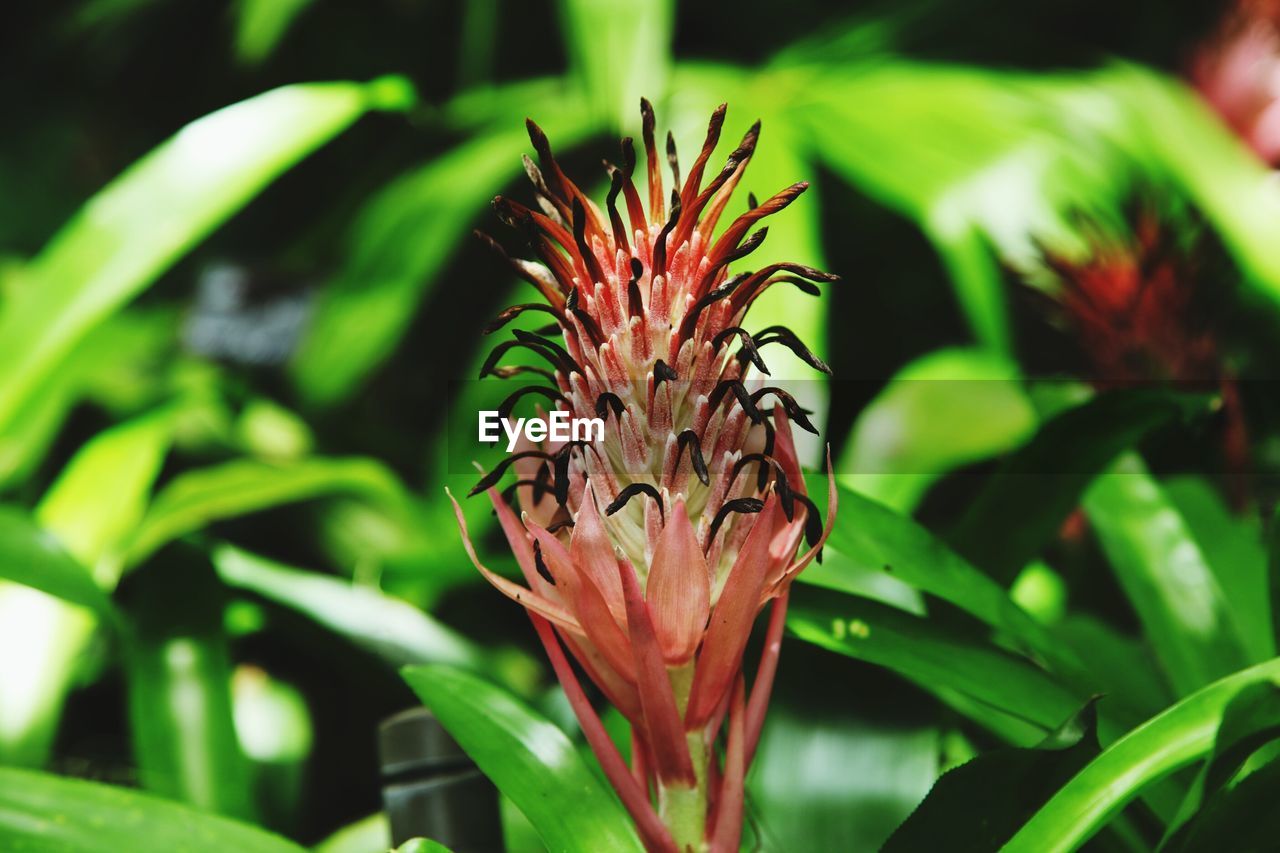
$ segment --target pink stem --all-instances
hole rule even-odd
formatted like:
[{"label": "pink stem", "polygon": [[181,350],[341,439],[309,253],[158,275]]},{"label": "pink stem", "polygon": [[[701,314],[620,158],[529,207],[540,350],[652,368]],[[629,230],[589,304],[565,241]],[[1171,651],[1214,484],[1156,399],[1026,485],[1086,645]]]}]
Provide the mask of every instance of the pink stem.
[{"label": "pink stem", "polygon": [[655,812],[648,798],[631,774],[585,694],[563,651],[549,621],[531,611],[530,616],[554,671],[562,686],[587,740],[607,777],[635,822],[647,849],[659,851],[676,851],[674,840]]},{"label": "pink stem", "polygon": [[744,688],[742,676],[740,674],[735,682],[733,701],[729,717],[729,733],[725,759],[724,776],[718,803],[718,810],[710,849],[712,853],[737,853],[740,844],[743,814],[745,766],[745,729]]},{"label": "pink stem", "polygon": [[754,757],[769,702],[778,664],[788,605],[790,586],[789,582],[773,602],[761,658],[752,687],[746,714],[746,762],[749,766]]}]

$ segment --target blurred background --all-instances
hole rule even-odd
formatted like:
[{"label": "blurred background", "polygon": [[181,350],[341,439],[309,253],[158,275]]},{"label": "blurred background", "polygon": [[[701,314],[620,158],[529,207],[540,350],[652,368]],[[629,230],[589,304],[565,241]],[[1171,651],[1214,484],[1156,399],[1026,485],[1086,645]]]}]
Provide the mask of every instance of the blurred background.
[{"label": "blurred background", "polygon": [[[479,670],[573,733],[573,722],[519,610],[480,582],[460,546],[442,487],[469,488],[473,411],[511,389],[473,379],[491,344],[479,331],[498,310],[531,295],[470,231],[481,227],[519,254],[487,204],[500,191],[524,200],[525,116],[545,128],[568,173],[601,194],[618,135],[638,132],[638,98],[648,96],[688,158],[715,104],[729,102],[728,139],[760,117],[763,139],[743,186],[762,198],[802,178],[812,190],[772,223],[762,254],[817,265],[844,278],[818,298],[776,293],[754,322],[786,323],[834,368],[834,381],[788,364],[824,421],[844,485],[917,519],[994,577],[1039,622],[1107,651],[1109,678],[1139,682],[1152,710],[1242,664],[1275,654],[1262,523],[1273,507],[1280,445],[1271,423],[1280,279],[1280,198],[1269,168],[1280,156],[1280,7],[1267,2],[688,3],[594,0],[550,2],[64,0],[9,8],[0,41],[6,132],[0,136],[0,540],[9,566],[0,585],[0,763],[145,790],[339,851],[385,848],[376,735],[379,721],[418,702],[396,667],[437,660]],[[1032,734],[871,655],[788,639],[780,685],[748,795],[755,835],[767,850],[876,849],[923,798],[941,771],[1001,743],[1034,743]],[[1162,555],[1143,556],[1085,516],[1124,498],[1092,492],[1076,511],[1085,476],[1136,445],[1197,554],[1226,548],[1222,623],[1255,628],[1229,653],[1187,629],[1157,585]],[[1123,406],[1067,442],[1099,446],[1102,459],[1050,453],[1028,470],[1068,485],[1036,529],[1048,531],[1021,553],[1000,551],[1012,534],[975,499],[1006,455],[1027,444],[1047,417],[1096,390],[1172,388],[1213,402],[1186,427]],[[816,583],[922,617],[937,594],[842,556],[838,541]],[[483,506],[468,505],[489,565],[513,569]],[[537,850],[536,835],[505,807],[509,847]]]}]

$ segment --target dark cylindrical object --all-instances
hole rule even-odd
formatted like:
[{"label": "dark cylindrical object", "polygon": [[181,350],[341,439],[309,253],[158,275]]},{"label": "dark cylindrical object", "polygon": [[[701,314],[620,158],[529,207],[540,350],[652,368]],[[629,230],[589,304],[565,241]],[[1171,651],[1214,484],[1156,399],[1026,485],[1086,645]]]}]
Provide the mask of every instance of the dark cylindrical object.
[{"label": "dark cylindrical object", "polygon": [[497,790],[425,707],[402,712],[386,720],[379,730],[379,746],[383,779],[383,803],[389,818],[393,845],[398,846],[411,838],[422,837],[438,841],[457,853],[499,853],[504,849]]}]

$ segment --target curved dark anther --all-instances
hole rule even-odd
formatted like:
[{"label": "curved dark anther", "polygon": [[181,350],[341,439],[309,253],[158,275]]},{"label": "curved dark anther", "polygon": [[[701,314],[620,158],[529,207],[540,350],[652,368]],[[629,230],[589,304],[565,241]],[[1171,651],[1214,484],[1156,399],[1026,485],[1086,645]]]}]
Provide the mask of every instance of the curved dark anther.
[{"label": "curved dark anther", "polygon": [[[794,520],[794,505],[796,493],[790,487],[786,473],[782,466],[773,456],[762,453],[752,453],[744,456],[735,464],[732,470],[729,484],[731,488],[739,473],[745,466],[754,462],[761,466],[758,474],[767,472],[770,468],[774,471],[777,488],[784,512],[788,521]],[[763,489],[767,479],[757,476],[758,489]]]},{"label": "curved dark anther", "polygon": [[632,257],[630,263],[631,277],[628,283],[628,314],[632,317],[642,316],[644,311],[642,295],[639,286],[639,281],[643,274],[643,264],[638,258]]},{"label": "curved dark anther", "polygon": [[768,232],[768,227],[762,227],[755,232],[746,240],[736,248],[725,255],[717,265],[717,267],[725,266],[750,254],[764,242]]},{"label": "curved dark anther", "polygon": [[535,567],[538,573],[545,581],[554,586],[556,582],[544,560],[540,544],[536,537],[533,542],[533,550]]},{"label": "curved dark anther", "polygon": [[[821,538],[823,530],[822,517],[816,505],[808,496],[800,493],[795,493],[794,498],[805,506],[807,511],[805,521],[805,538],[807,545],[814,546]],[[816,559],[821,560],[820,552]]]},{"label": "curved dark anther", "polygon": [[709,474],[700,446],[700,440],[694,429],[688,428],[680,433],[677,438],[677,445],[678,449],[677,464],[679,456],[688,446],[691,464],[696,475],[703,485],[709,485]]},{"label": "curved dark anther", "polygon": [[503,476],[508,468],[517,461],[527,458],[540,458],[552,462],[554,458],[551,454],[538,450],[529,450],[515,453],[504,457],[492,470],[485,474],[482,478],[468,493],[468,497],[472,497],[494,486]]},{"label": "curved dark anther", "polygon": [[817,435],[818,430],[807,417],[807,411],[800,406],[791,394],[781,388],[774,386],[769,386],[757,390],[751,394],[752,402],[758,404],[761,398],[771,393],[782,404],[785,412],[792,421],[807,431]]},{"label": "curved dark anther", "polygon": [[620,138],[620,158],[622,165],[621,167],[625,178],[629,179],[633,176],[635,167],[637,160],[633,137],[627,137]]},{"label": "curved dark anther", "polygon": [[731,278],[718,287],[708,292],[697,300],[684,317],[678,332],[678,338],[682,340],[686,339],[692,334],[698,318],[703,310],[716,302],[729,296],[750,276],[751,272],[745,272]]},{"label": "curved dark anther", "polygon": [[562,346],[542,335],[533,333],[515,328],[512,332],[517,341],[529,345],[544,347],[554,355],[557,361],[557,365],[565,372],[566,376],[576,373],[583,374],[583,370],[566,350]]},{"label": "curved dark anther", "polygon": [[733,379],[721,380],[713,391],[709,400],[709,406],[712,411],[716,410],[728,392],[732,391],[741,406],[753,423],[759,423],[763,422],[763,417],[751,396],[746,390],[741,380]]},{"label": "curved dark anther", "polygon": [[606,200],[606,204],[612,233],[617,247],[626,252],[631,252],[626,227],[622,220],[616,204],[618,195],[622,192],[625,179],[619,168],[610,166],[609,171],[611,179],[611,185]]},{"label": "curved dark anther", "polygon": [[753,210],[760,205],[756,196],[753,192],[748,192],[747,198],[748,206],[748,210]]},{"label": "curved dark anther", "polygon": [[516,495],[520,487],[532,488],[532,497],[534,505],[538,505],[550,490],[548,469],[545,465],[540,467],[538,475],[533,479],[522,479],[518,480],[502,490],[501,494],[504,500],[511,502]]},{"label": "curved dark anther", "polygon": [[481,367],[478,378],[482,379],[494,370],[499,360],[509,351],[516,348],[525,348],[544,358],[554,367],[561,370],[565,370],[571,365],[577,365],[570,358],[567,365],[553,350],[535,342],[541,339],[534,336],[534,341],[513,340],[505,341],[495,346]]},{"label": "curved dark anther", "polygon": [[589,448],[595,451],[590,442],[579,440],[568,442],[561,447],[554,456],[553,462],[554,466],[554,495],[558,505],[563,506],[567,503],[570,485],[569,467],[572,451],[577,448]]},{"label": "curved dark anther", "polygon": [[760,513],[764,506],[764,502],[756,498],[737,498],[725,502],[715,516],[709,530],[707,541],[708,548],[713,543],[720,528],[730,514],[736,512],[746,514]]},{"label": "curved dark anther", "polygon": [[670,215],[655,241],[652,253],[653,276],[665,275],[666,271],[667,251],[667,238],[680,219],[681,211],[679,196],[673,191],[671,201],[672,205]]},{"label": "curved dark anther", "polygon": [[580,287],[574,287],[566,300],[565,306],[583,327],[590,339],[599,345],[604,343],[605,337],[596,319],[580,305]]},{"label": "curved dark anther", "polygon": [[675,369],[665,363],[662,359],[658,359],[655,363],[653,369],[654,383],[655,391],[665,381],[677,381],[679,377]]},{"label": "curved dark anther", "polygon": [[551,306],[544,303],[525,303],[511,306],[503,310],[489,323],[482,330],[482,334],[489,335],[505,326],[515,318],[526,311],[542,311],[558,318],[560,314]]},{"label": "curved dark anther", "polygon": [[563,529],[568,528],[572,528],[576,525],[574,519],[565,518],[546,527],[547,532],[554,534]]},{"label": "curved dark anther", "polygon": [[715,336],[712,341],[714,347],[719,348],[731,335],[737,335],[742,343],[742,348],[737,357],[741,360],[749,360],[763,375],[770,375],[770,372],[759,354],[757,343],[754,338],[741,327],[733,326],[723,330]]},{"label": "curved dark anther", "polygon": [[669,166],[673,175],[673,185],[677,190],[680,186],[680,170],[675,140],[671,131],[668,131],[666,142],[666,152]]},{"label": "curved dark anther", "polygon": [[557,390],[541,385],[526,385],[515,390],[502,401],[497,409],[500,420],[509,418],[516,403],[525,396],[532,394],[538,394],[554,402],[562,402],[571,407],[572,403],[565,395]]},{"label": "curved dark anther", "polygon": [[620,511],[637,493],[646,495],[654,500],[659,510],[661,520],[665,523],[665,514],[661,495],[657,488],[647,483],[632,483],[621,490],[615,500],[609,504],[605,512],[608,517]]},{"label": "curved dark anther", "polygon": [[795,333],[785,326],[775,325],[762,330],[753,336],[757,347],[761,347],[774,342],[780,343],[789,349],[798,357],[807,364],[828,375],[833,375],[832,369],[821,359],[812,352]]},{"label": "curved dark anther", "polygon": [[595,413],[598,418],[607,418],[607,414],[611,409],[616,419],[620,419],[625,409],[623,402],[617,394],[607,391],[601,393],[597,399],[595,405]]},{"label": "curved dark anther", "polygon": [[602,283],[606,280],[605,275],[594,252],[586,241],[585,232],[587,219],[585,208],[580,199],[575,196],[572,203],[572,222],[574,239],[579,253],[593,283]]}]

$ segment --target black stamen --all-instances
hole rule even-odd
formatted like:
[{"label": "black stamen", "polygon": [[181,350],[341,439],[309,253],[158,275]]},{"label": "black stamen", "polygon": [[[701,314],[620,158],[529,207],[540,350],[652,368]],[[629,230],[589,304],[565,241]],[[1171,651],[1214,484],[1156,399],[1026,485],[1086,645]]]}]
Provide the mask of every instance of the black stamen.
[{"label": "black stamen", "polygon": [[610,169],[611,184],[607,199],[607,206],[610,223],[616,247],[626,252],[631,252],[626,227],[617,208],[616,201],[623,188],[624,178],[621,172],[615,166]]},{"label": "black stamen", "polygon": [[677,381],[679,377],[675,369],[665,363],[662,359],[658,359],[655,363],[653,370],[655,392],[663,381]]},{"label": "black stamen", "polygon": [[[794,498],[805,506],[806,510],[805,529],[805,541],[811,547],[820,540],[823,530],[822,518],[814,502],[806,495],[799,493],[795,493]],[[821,562],[821,551],[816,558]]]},{"label": "black stamen", "polygon": [[541,577],[550,584],[554,586],[556,582],[545,562],[542,553],[540,543],[536,538],[533,542],[533,551],[536,570]]},{"label": "black stamen", "polygon": [[757,342],[743,328],[735,326],[723,330],[713,338],[712,343],[717,348],[723,345],[730,336],[737,335],[741,339],[742,347],[738,355],[739,360],[749,360],[763,375],[770,375],[770,372],[758,352]]},{"label": "black stamen", "polygon": [[554,458],[544,451],[536,450],[528,450],[519,452],[506,456],[472,488],[468,493],[468,497],[472,497],[495,485],[502,477],[510,466],[520,459],[529,458],[539,458],[550,461]]},{"label": "black stamen", "polygon": [[699,298],[682,319],[678,334],[679,339],[683,340],[688,338],[693,332],[698,318],[702,311],[714,303],[731,295],[752,273],[747,272],[735,276]]},{"label": "black stamen", "polygon": [[491,369],[488,374],[500,379],[508,379],[522,374],[531,373],[542,377],[553,383],[557,381],[554,373],[546,369],[528,365],[500,365]]},{"label": "black stamen", "polygon": [[741,381],[736,379],[727,379],[721,381],[713,391],[709,401],[710,410],[714,411],[724,398],[727,392],[732,391],[741,406],[753,423],[760,423],[764,420],[760,411],[757,407]]},{"label": "black stamen", "polygon": [[620,419],[625,409],[623,402],[617,394],[607,391],[600,394],[595,405],[595,412],[597,417],[603,418],[607,418],[607,413],[611,409],[616,418]]},{"label": "black stamen", "polygon": [[575,526],[575,520],[566,518],[551,524],[545,529],[550,533],[555,533],[565,528],[571,528]]},{"label": "black stamen", "polygon": [[760,205],[756,196],[753,192],[748,192],[747,200],[748,202],[748,211],[753,210]]},{"label": "black stamen", "polygon": [[680,170],[675,142],[672,132],[668,131],[666,146],[667,159],[673,175],[673,185],[678,189],[680,185]]},{"label": "black stamen", "polygon": [[716,267],[721,267],[747,256],[762,244],[768,233],[768,227],[762,227],[736,248],[724,255]]},{"label": "black stamen", "polygon": [[665,516],[661,494],[655,486],[645,483],[632,483],[621,490],[615,499],[606,509],[606,515],[611,516],[623,508],[631,498],[638,494],[645,494],[654,500],[659,510],[661,519],[665,525]]},{"label": "black stamen", "polygon": [[775,325],[760,331],[754,337],[757,347],[762,347],[767,344],[777,342],[783,344],[808,365],[828,375],[833,375],[832,369],[809,349],[797,335],[785,326]]},{"label": "black stamen", "polygon": [[789,485],[787,475],[781,465],[773,456],[762,453],[752,453],[744,456],[735,464],[731,472],[730,482],[731,486],[743,468],[753,462],[759,463],[761,467],[758,473],[757,483],[759,489],[763,489],[768,479],[758,476],[772,469],[774,473],[778,492],[787,520],[793,520],[795,494]]},{"label": "black stamen", "polygon": [[713,543],[720,528],[730,513],[736,512],[746,514],[760,513],[764,506],[764,502],[756,498],[737,498],[724,503],[714,518],[708,533],[707,543],[708,547]]},{"label": "black stamen", "polygon": [[518,329],[514,329],[513,336],[520,342],[544,347],[550,350],[559,361],[559,365],[563,368],[567,376],[575,372],[581,374],[585,372],[562,346],[543,336]]},{"label": "black stamen", "polygon": [[818,430],[807,417],[807,413],[796,401],[793,396],[783,389],[773,386],[759,389],[751,394],[752,402],[758,404],[761,398],[772,393],[778,401],[782,403],[785,413],[800,427],[816,435]]},{"label": "black stamen", "polygon": [[628,284],[628,315],[634,317],[643,316],[643,301],[638,282],[643,275],[643,265],[639,259],[632,257],[630,262],[631,278]]},{"label": "black stamen", "polygon": [[656,239],[653,250],[653,275],[665,275],[666,271],[667,249],[667,240],[668,236],[678,222],[681,212],[679,196],[673,192],[670,216]]},{"label": "black stamen", "polygon": [[700,440],[694,429],[688,428],[679,434],[677,439],[678,453],[682,453],[687,445],[689,449],[690,461],[696,475],[703,485],[709,485],[709,473],[700,448]]}]

